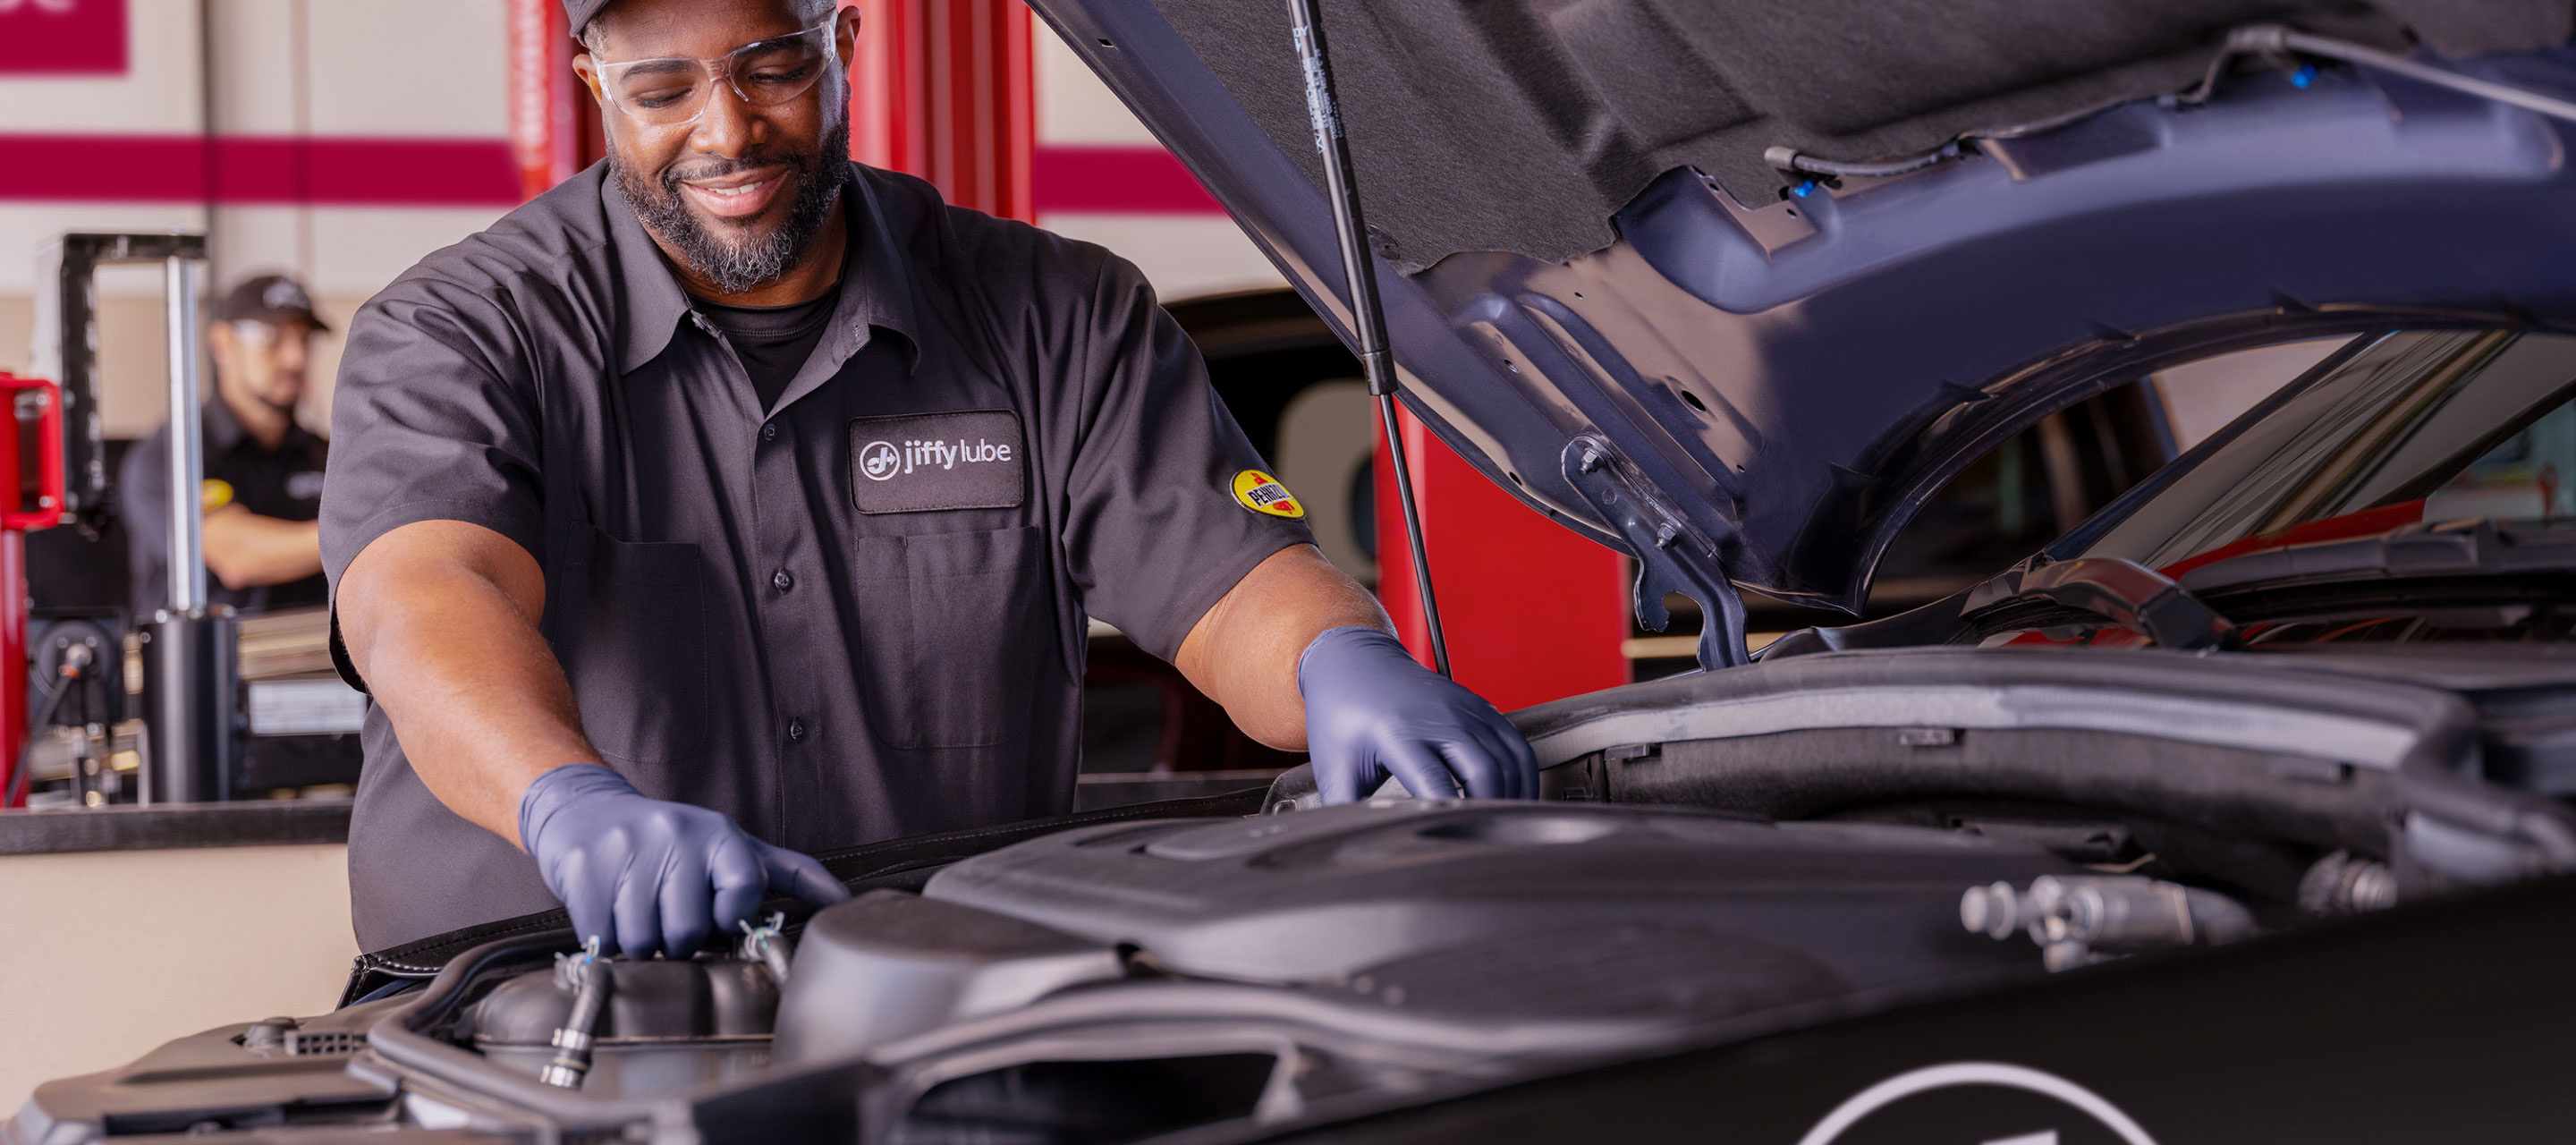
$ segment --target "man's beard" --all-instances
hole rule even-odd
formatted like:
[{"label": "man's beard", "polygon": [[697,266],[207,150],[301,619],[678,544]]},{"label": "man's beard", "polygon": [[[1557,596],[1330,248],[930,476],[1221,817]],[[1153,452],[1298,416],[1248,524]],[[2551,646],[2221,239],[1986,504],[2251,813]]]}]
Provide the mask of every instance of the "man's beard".
[{"label": "man's beard", "polygon": [[[690,270],[723,295],[740,295],[773,281],[797,265],[835,207],[841,187],[851,179],[846,128],[826,129],[819,154],[805,155],[753,152],[736,159],[709,157],[674,165],[654,179],[611,156],[611,166],[640,221]],[[704,179],[780,163],[798,172],[798,188],[788,218],[764,238],[726,236],[710,230],[682,200],[679,184],[687,179]]]}]

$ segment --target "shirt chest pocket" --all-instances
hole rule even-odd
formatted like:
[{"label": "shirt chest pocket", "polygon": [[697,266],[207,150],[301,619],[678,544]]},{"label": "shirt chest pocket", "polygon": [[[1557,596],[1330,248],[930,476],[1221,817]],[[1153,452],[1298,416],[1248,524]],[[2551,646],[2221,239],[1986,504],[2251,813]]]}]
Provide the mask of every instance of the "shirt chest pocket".
[{"label": "shirt chest pocket", "polygon": [[859,666],[867,685],[868,721],[879,739],[897,748],[983,747],[1017,741],[1026,729],[1027,696],[1048,674],[1066,676],[1044,532],[1035,526],[996,530],[860,538],[853,554],[856,603],[861,622]]},{"label": "shirt chest pocket", "polygon": [[641,764],[670,764],[699,748],[706,736],[707,672],[703,562],[699,546],[691,543],[618,541],[585,526],[581,557],[556,642],[559,657],[574,691],[585,734],[599,751],[617,761]]}]

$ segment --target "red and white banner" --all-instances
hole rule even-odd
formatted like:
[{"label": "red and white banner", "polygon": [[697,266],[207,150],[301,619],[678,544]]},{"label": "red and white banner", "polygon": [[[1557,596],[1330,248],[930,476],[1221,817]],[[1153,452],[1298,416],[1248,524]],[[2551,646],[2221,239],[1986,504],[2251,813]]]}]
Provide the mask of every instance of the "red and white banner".
[{"label": "red and white banner", "polygon": [[122,75],[128,70],[128,0],[0,0],[0,75]]}]

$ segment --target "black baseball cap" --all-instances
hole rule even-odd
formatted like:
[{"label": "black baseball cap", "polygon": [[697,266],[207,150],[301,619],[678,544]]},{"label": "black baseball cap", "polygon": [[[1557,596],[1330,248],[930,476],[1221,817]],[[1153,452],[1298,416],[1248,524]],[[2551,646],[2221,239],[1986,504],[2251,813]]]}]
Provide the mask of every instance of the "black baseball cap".
[{"label": "black baseball cap", "polygon": [[589,21],[615,0],[562,0],[569,21],[568,26],[574,37],[578,38]]},{"label": "black baseball cap", "polygon": [[254,320],[268,322],[301,321],[317,332],[327,332],[331,329],[315,312],[310,295],[298,281],[286,275],[271,274],[253,277],[236,284],[216,306],[215,319],[226,322]]}]

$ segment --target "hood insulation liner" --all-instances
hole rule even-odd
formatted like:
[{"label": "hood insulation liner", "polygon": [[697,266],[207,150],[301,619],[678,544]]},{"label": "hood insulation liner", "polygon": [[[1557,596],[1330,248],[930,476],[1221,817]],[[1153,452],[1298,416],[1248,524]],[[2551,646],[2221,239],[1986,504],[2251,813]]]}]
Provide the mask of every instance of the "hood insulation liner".
[{"label": "hood insulation liner", "polygon": [[[1764,149],[1784,145],[1828,161],[1865,161],[1931,150],[1962,134],[1992,133],[2141,97],[2180,92],[2200,79],[2231,28],[2270,21],[2403,52],[2418,44],[2443,57],[2552,46],[2569,40],[2574,6],[2562,0],[1879,0],[1334,0],[1323,5],[1339,91],[1376,253],[1409,274],[1461,251],[1509,251],[1556,263],[1612,244],[1611,217],[1664,171],[1696,166],[1749,206],[1774,201],[1789,182],[1763,160]],[[1236,0],[1158,0],[1157,8],[1270,136],[1322,186],[1283,5]]]}]

